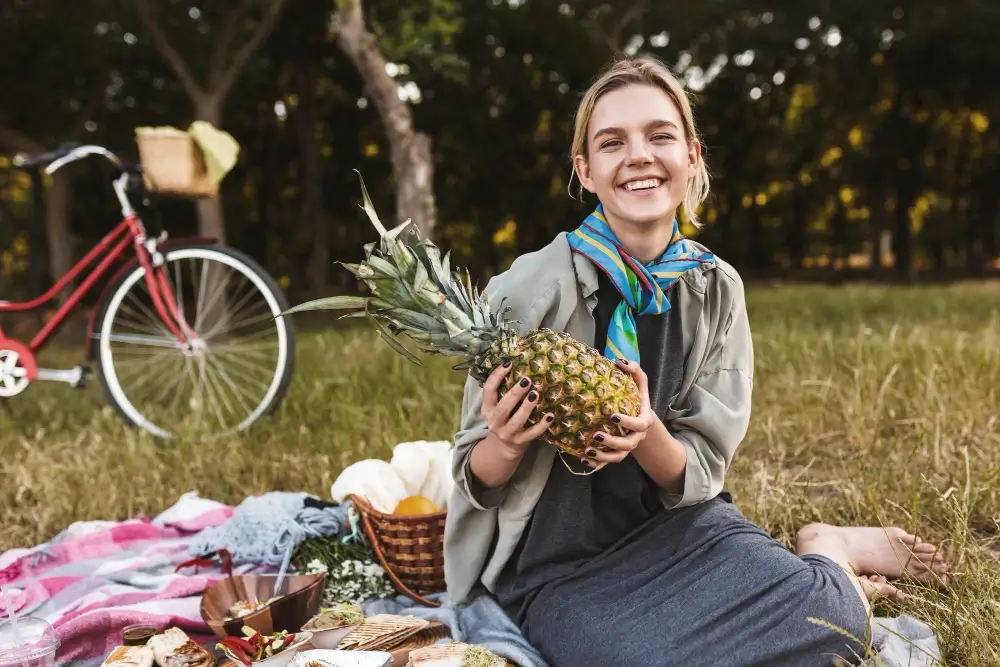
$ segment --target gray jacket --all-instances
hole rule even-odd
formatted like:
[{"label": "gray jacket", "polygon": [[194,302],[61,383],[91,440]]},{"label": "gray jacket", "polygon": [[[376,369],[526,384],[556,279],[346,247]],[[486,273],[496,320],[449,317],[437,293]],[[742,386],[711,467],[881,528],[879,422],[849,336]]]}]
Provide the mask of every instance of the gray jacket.
[{"label": "gray jacket", "polygon": [[[750,416],[754,355],[741,278],[729,264],[718,260],[688,272],[676,284],[683,325],[683,347],[687,361],[679,392],[671,398],[666,423],[671,434],[686,446],[687,458],[683,495],[661,495],[665,508],[693,505],[718,495],[736,450],[747,430]],[[500,488],[484,489],[473,479],[468,463],[473,446],[489,434],[481,412],[482,388],[470,376],[465,385],[460,428],[455,437],[453,474],[456,484],[449,501],[445,533],[445,575],[450,600],[457,604],[469,601],[483,589],[494,593],[497,578],[516,546],[545,485],[558,449],[538,442],[531,445],[510,480]],[[564,232],[545,248],[519,257],[506,272],[492,278],[485,290],[494,310],[504,298],[522,334],[543,326],[568,333],[580,341],[593,345],[598,283],[597,268],[588,260],[571,251]]]}]

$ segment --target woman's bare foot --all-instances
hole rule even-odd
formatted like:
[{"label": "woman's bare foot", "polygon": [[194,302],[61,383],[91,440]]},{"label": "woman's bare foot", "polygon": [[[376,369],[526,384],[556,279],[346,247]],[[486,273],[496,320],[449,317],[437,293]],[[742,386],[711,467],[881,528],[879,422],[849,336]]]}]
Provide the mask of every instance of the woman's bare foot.
[{"label": "woman's bare foot", "polygon": [[859,575],[862,589],[867,599],[871,602],[877,595],[901,601],[906,599],[907,595],[888,582],[884,576],[878,575]]},{"label": "woman's bare foot", "polygon": [[921,581],[938,581],[947,586],[949,568],[944,556],[936,546],[926,542],[898,527],[842,527],[816,523],[805,526],[798,533],[799,544],[814,542],[817,537],[839,538],[852,565],[859,575],[878,575],[888,580],[899,579],[905,572]]}]

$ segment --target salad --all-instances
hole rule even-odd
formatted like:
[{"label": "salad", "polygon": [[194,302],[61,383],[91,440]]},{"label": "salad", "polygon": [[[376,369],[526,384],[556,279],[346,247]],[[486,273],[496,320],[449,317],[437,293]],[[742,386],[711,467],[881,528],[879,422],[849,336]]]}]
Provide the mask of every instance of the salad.
[{"label": "salad", "polygon": [[229,636],[217,644],[216,648],[223,651],[230,658],[236,662],[250,667],[254,663],[272,657],[291,646],[297,635],[283,630],[267,637],[247,626],[243,626],[242,630],[244,637]]},{"label": "salad", "polygon": [[244,600],[240,600],[231,606],[226,620],[234,620],[248,615],[262,609],[278,599],[282,596],[275,596],[263,601],[256,601],[252,602]]},{"label": "salad", "polygon": [[362,624],[366,616],[360,606],[352,603],[338,603],[330,607],[321,608],[319,613],[307,622],[302,629],[312,631],[319,631]]}]

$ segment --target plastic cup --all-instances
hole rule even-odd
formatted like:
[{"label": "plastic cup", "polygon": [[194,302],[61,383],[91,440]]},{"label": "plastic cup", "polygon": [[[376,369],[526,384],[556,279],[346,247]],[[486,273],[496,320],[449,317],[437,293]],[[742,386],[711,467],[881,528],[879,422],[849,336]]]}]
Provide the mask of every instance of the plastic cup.
[{"label": "plastic cup", "polygon": [[18,618],[15,626],[9,621],[0,624],[0,667],[53,667],[59,642],[53,627],[44,619],[28,616]]}]

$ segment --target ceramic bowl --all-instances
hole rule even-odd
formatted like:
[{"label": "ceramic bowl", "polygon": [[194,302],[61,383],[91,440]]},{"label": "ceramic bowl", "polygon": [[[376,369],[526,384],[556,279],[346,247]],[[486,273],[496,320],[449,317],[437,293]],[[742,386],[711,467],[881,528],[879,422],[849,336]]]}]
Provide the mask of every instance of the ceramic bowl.
[{"label": "ceramic bowl", "polygon": [[336,649],[344,638],[352,631],[361,626],[359,624],[321,630],[310,630],[312,637],[311,643],[313,647],[317,649],[330,650]]},{"label": "ceramic bowl", "polygon": [[252,663],[252,667],[285,667],[295,658],[298,651],[302,646],[311,640],[312,635],[308,632],[301,632],[296,634],[295,640],[286,648],[273,656]]},{"label": "ceramic bowl", "polygon": [[[217,636],[222,639],[229,635],[243,636],[241,628],[245,625],[267,636],[283,630],[291,633],[299,631],[305,623],[319,611],[326,573],[286,576],[280,591],[274,591],[277,575],[235,575],[231,577],[224,577],[211,586],[202,597],[200,608],[202,618]],[[265,607],[240,618],[229,620],[225,619],[229,609],[239,600],[265,600],[277,594],[281,597]]]}]

